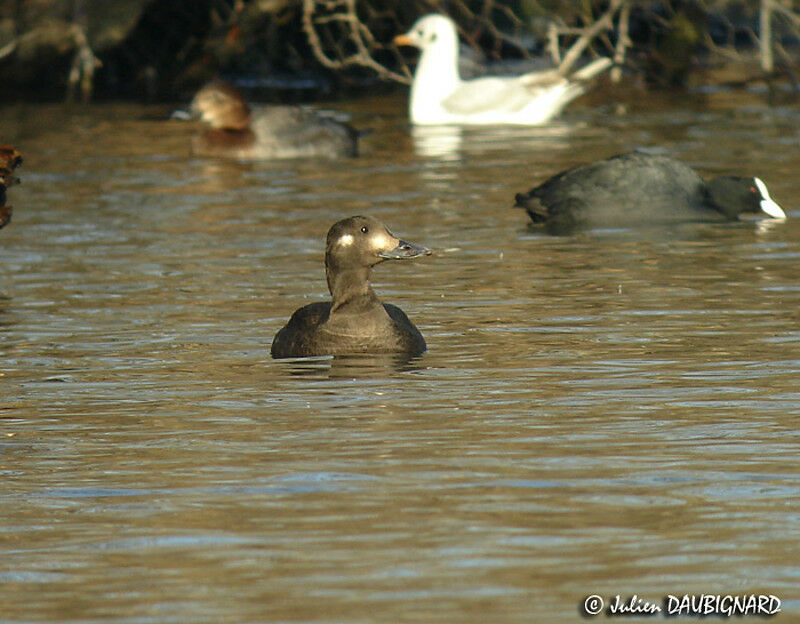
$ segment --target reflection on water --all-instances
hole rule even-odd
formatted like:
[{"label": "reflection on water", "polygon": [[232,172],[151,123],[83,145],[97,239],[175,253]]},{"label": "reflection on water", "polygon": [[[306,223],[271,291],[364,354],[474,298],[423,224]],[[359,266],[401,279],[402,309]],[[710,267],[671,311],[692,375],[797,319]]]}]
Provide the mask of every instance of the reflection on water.
[{"label": "reflection on water", "polygon": [[786,220],[782,218],[761,218],[757,220],[756,227],[756,232],[762,234],[772,231],[773,229],[781,227]]},{"label": "reflection on water", "polygon": [[[340,163],[306,161],[252,164],[195,159],[189,155],[190,126],[154,121],[155,112],[119,105],[65,111],[55,105],[5,111],[4,141],[16,144],[26,157],[12,223],[0,233],[0,464],[4,504],[0,546],[1,616],[9,621],[206,622],[576,622],[585,596],[637,595],[657,601],[667,593],[770,593],[781,597],[784,620],[800,613],[798,586],[797,458],[800,220],[798,185],[800,127],[797,110],[725,106],[724,110],[658,110],[612,119],[601,110],[576,112],[552,128],[439,130],[433,147],[407,128],[403,103],[380,115],[363,101],[352,104],[374,129],[362,158]],[[639,146],[658,147],[709,174],[734,170],[758,173],[791,217],[784,223],[687,224],[669,229],[606,231],[552,239],[531,228],[523,211],[512,209],[513,196],[565,167]],[[272,361],[269,342],[295,308],[329,298],[322,269],[325,233],[335,220],[362,212],[376,215],[401,234],[439,249],[435,262],[375,271],[373,284],[381,299],[402,306],[427,338],[428,352],[408,362],[380,355]]]},{"label": "reflection on water", "polygon": [[341,379],[355,379],[384,378],[389,377],[394,373],[419,371],[424,369],[419,356],[413,357],[406,354],[349,354],[344,355],[286,359],[280,360],[289,374],[316,378]]},{"label": "reflection on water", "polygon": [[462,138],[462,128],[458,126],[441,125],[429,126],[412,125],[410,129],[416,154],[425,158],[437,158],[445,160],[458,160],[461,154]]},{"label": "reflection on water", "polygon": [[468,127],[445,125],[421,126],[409,126],[415,152],[419,157],[452,161],[461,159],[465,152],[477,154],[495,152],[507,153],[507,149],[513,149],[523,153],[526,148],[541,149],[545,146],[565,148],[569,145],[568,140],[573,133],[586,129],[582,123],[558,121],[544,126],[514,126]]}]

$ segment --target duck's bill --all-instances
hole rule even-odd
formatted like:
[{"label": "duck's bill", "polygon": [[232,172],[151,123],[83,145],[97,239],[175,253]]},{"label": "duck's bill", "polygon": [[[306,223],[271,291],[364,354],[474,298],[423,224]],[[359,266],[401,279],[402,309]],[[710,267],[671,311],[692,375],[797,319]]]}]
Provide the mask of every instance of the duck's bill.
[{"label": "duck's bill", "polygon": [[428,248],[399,240],[399,241],[396,247],[390,250],[381,252],[378,255],[383,258],[388,259],[409,259],[424,255],[428,255],[432,254],[432,250]]},{"label": "duck's bill", "polygon": [[170,116],[171,119],[186,120],[191,120],[196,117],[192,112],[184,109],[177,109],[172,112]]},{"label": "duck's bill", "polygon": [[763,181],[756,177],[754,178],[754,182],[760,193],[762,198],[759,204],[761,210],[771,217],[779,219],[786,219],[786,215],[783,210],[770,196],[766,186]]}]

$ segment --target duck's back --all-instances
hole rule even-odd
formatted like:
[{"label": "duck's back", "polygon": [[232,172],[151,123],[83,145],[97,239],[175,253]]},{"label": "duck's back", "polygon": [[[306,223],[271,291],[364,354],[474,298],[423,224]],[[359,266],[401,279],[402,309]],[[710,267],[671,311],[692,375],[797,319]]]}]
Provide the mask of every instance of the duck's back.
[{"label": "duck's back", "polygon": [[272,106],[255,110],[251,122],[251,128],[256,138],[253,148],[254,157],[266,159],[278,158],[316,157],[331,158],[357,156],[358,133],[350,126],[316,111],[294,106]]},{"label": "duck's back", "polygon": [[307,305],[297,310],[286,325],[276,335],[271,348],[271,355],[275,358],[316,356],[321,355],[339,355],[353,353],[405,353],[415,355],[425,351],[426,344],[421,334],[400,308],[390,304],[377,304],[384,309],[365,310],[354,313],[337,314],[331,319],[331,302],[320,302]]},{"label": "duck's back", "polygon": [[331,302],[317,302],[305,306],[295,311],[286,325],[278,331],[271,346],[271,354],[273,358],[300,357],[319,354],[318,347],[320,327],[328,318],[331,306]]},{"label": "duck's back", "polygon": [[549,229],[557,231],[580,227],[608,227],[623,226],[634,223],[667,223],[697,216],[699,212],[703,218],[714,216],[714,211],[705,207],[703,201],[703,180],[697,173],[685,164],[666,157],[633,152],[569,169],[551,178],[528,193],[517,195],[517,204],[526,209],[534,222],[546,222]]},{"label": "duck's back", "polygon": [[394,324],[394,329],[393,334],[396,346],[392,351],[398,351],[415,355],[424,352],[427,347],[426,343],[422,335],[417,328],[404,312],[398,307],[391,304],[382,303],[384,308]]}]

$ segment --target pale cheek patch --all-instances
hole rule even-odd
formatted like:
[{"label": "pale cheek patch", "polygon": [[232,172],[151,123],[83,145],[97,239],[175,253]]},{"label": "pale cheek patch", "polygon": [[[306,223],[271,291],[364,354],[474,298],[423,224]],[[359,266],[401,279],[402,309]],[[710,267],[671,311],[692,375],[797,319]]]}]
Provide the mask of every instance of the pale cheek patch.
[{"label": "pale cheek patch", "polygon": [[350,234],[346,234],[339,237],[338,244],[342,246],[347,247],[352,245],[354,241],[354,236]]},{"label": "pale cheek patch", "polygon": [[376,236],[372,238],[372,246],[374,250],[379,251],[387,251],[393,249],[396,245],[396,243],[386,235],[381,234]]}]

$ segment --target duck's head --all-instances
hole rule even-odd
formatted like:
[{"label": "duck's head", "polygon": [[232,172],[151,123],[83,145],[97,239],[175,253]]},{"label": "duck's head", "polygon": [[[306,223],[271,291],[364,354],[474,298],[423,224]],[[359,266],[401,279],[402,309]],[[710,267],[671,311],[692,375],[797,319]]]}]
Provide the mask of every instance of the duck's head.
[{"label": "duck's head", "polygon": [[430,14],[419,19],[407,33],[396,36],[393,41],[397,45],[414,46],[424,51],[429,48],[446,49],[457,49],[458,43],[458,36],[455,24],[449,17],[438,14]]},{"label": "duck's head", "polygon": [[710,180],[707,185],[709,200],[721,211],[731,218],[735,218],[742,213],[763,213],[773,218],[780,219],[785,219],[786,215],[782,208],[771,198],[764,182],[759,177],[747,177],[722,176]]},{"label": "duck's head", "polygon": [[388,259],[409,259],[432,253],[430,249],[409,243],[398,238],[382,223],[375,218],[363,216],[354,216],[338,222],[331,227],[327,236],[325,266],[330,270],[340,270],[368,268]]},{"label": "duck's head", "polygon": [[214,130],[244,130],[249,127],[250,119],[250,109],[241,93],[233,86],[220,81],[216,81],[206,85],[198,91],[191,104],[191,112]]}]

